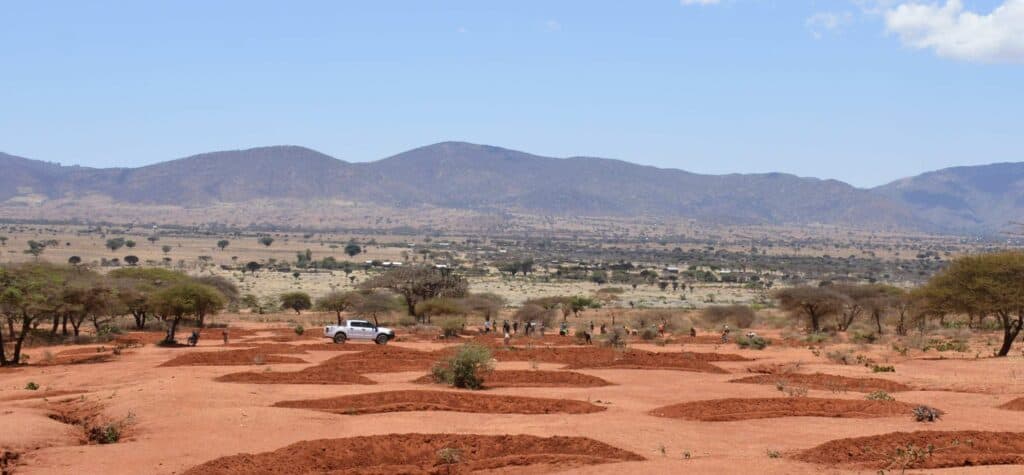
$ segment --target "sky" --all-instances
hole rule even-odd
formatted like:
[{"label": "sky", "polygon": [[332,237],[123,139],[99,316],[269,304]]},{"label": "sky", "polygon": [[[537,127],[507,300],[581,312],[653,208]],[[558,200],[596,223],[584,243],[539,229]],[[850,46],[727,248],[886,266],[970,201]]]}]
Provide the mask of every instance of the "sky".
[{"label": "sky", "polygon": [[597,156],[702,173],[782,172],[842,180],[865,188],[942,167],[1024,160],[1024,0],[760,0],[514,1],[132,1],[75,1],[0,2],[0,151],[29,158],[95,167],[137,166],[210,151],[282,144],[303,145],[347,161],[372,161],[431,143],[456,140],[493,145],[549,156]]}]

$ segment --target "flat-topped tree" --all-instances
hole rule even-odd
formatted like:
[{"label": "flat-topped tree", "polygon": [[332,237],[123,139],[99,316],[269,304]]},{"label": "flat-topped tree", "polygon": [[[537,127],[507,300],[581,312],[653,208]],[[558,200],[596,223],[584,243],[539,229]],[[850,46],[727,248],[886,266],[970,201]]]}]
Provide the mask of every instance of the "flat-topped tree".
[{"label": "flat-topped tree", "polygon": [[416,315],[415,307],[419,303],[436,297],[455,298],[464,297],[468,291],[468,283],[465,278],[448,271],[429,266],[411,266],[395,268],[365,281],[360,285],[364,289],[389,289],[405,298],[407,309],[409,315]]},{"label": "flat-topped tree", "polygon": [[207,315],[212,315],[224,308],[226,299],[215,288],[194,282],[181,282],[159,291],[149,297],[149,304],[154,313],[170,323],[164,343],[173,344],[177,326],[183,318],[193,317],[200,321]]},{"label": "flat-topped tree", "polygon": [[282,294],[279,297],[282,308],[287,308],[293,310],[298,314],[301,314],[301,310],[307,310],[312,308],[312,302],[310,297],[307,293],[299,291],[295,291]]},{"label": "flat-topped tree", "polygon": [[354,291],[333,291],[316,300],[315,307],[319,311],[336,312],[338,326],[342,324],[342,320],[341,316],[342,312],[352,311],[363,302],[364,298],[362,293]]},{"label": "flat-topped tree", "polygon": [[[0,366],[16,365],[21,363],[21,349],[26,337],[40,320],[56,313],[61,305],[60,289],[73,271],[69,266],[58,266],[46,263],[35,262],[0,268]],[[11,353],[7,354],[10,346]]]},{"label": "flat-topped tree", "polygon": [[942,311],[982,316],[993,315],[1003,328],[1004,336],[1002,344],[995,356],[1005,357],[1024,326],[1024,263],[1024,251],[1005,251],[1001,252],[961,257],[952,262],[948,267],[936,275],[924,286],[916,292],[928,307]]},{"label": "flat-topped tree", "polygon": [[837,314],[848,300],[846,296],[829,288],[828,286],[820,287],[801,286],[777,290],[774,294],[781,308],[796,317],[807,318],[814,333],[821,330],[821,319]]}]

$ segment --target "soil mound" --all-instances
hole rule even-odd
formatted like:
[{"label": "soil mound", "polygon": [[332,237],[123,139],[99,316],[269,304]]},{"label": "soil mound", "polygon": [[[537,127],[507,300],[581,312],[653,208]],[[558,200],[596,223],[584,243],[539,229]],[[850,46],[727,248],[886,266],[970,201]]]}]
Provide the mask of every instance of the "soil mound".
[{"label": "soil mound", "polygon": [[1022,411],[1024,411],[1024,396],[1010,401],[998,407],[1004,409]]},{"label": "soil mound", "polygon": [[896,392],[913,390],[910,386],[901,383],[879,378],[856,378],[820,373],[812,374],[787,374],[781,375],[765,374],[746,377],[730,381],[734,383],[765,384],[774,384],[781,383],[791,386],[802,386],[811,389],[839,391],[850,391],[868,393],[876,391]]},{"label": "soil mound", "polygon": [[275,402],[274,407],[301,408],[348,415],[418,411],[442,411],[503,414],[539,414],[558,413],[581,414],[605,411],[605,407],[582,401],[559,399],[488,395],[459,391],[434,391],[402,390],[350,395],[322,399]]},{"label": "soil mound", "polygon": [[643,461],[643,457],[588,438],[580,437],[540,437],[525,435],[419,434],[389,434],[383,435],[304,441],[270,452],[255,454],[241,454],[217,459],[187,470],[185,475],[232,475],[254,473],[272,473],[282,475],[317,473],[388,473],[433,474],[464,473],[513,467],[540,465],[549,470],[563,470],[589,465],[630,461]]},{"label": "soil mound", "polygon": [[563,364],[572,369],[597,368],[659,369],[690,371],[724,374],[728,372],[708,362],[713,361],[750,361],[742,356],[726,354],[682,352],[670,353],[657,353],[637,350],[619,351],[610,348],[590,347],[549,347],[545,348],[511,349],[494,352],[494,356],[500,361],[536,361]]},{"label": "soil mound", "polygon": [[319,365],[294,372],[279,372],[269,371],[232,373],[218,377],[214,381],[223,382],[258,384],[318,384],[323,385],[334,384],[338,385],[351,384],[377,384],[366,377],[340,365],[326,366]]},{"label": "soil mound", "polygon": [[[515,387],[597,387],[611,385],[608,381],[594,376],[568,371],[515,370],[496,370],[484,375],[484,388]],[[430,384],[435,382],[431,375],[426,375],[414,381],[415,383]]]},{"label": "soil mound", "polygon": [[897,432],[881,435],[834,440],[799,453],[793,458],[806,462],[829,465],[848,465],[858,468],[878,470],[891,469],[925,469],[987,465],[1024,464],[1024,433],[976,431],[916,431],[912,432]]},{"label": "soil mound", "polygon": [[909,416],[912,412],[913,404],[893,401],[805,398],[730,398],[689,402],[662,407],[651,411],[652,415],[663,417],[702,421],[730,421],[786,417],[807,417],[869,418],[882,417]]},{"label": "soil mound", "polygon": [[164,367],[183,366],[225,366],[248,365],[257,365],[271,363],[308,363],[307,361],[294,357],[277,355],[256,349],[241,349],[243,350],[209,351],[193,352],[182,354],[160,365]]},{"label": "soil mound", "polygon": [[232,348],[247,348],[270,354],[302,354],[307,353],[306,349],[302,346],[293,345],[284,343],[242,343],[232,343],[226,346]]}]

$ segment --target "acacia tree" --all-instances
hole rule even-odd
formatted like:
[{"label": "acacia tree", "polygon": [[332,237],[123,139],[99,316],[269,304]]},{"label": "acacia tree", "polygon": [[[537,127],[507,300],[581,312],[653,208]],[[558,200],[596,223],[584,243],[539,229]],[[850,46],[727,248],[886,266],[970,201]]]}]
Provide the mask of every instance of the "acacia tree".
[{"label": "acacia tree", "polygon": [[1002,358],[1008,354],[1014,341],[1024,327],[1024,264],[1024,251],[1005,251],[993,253],[962,257],[955,260],[945,269],[933,277],[918,293],[929,307],[944,311],[983,316],[990,315],[996,317],[1003,329],[1003,343],[995,355]]},{"label": "acacia tree", "polygon": [[115,269],[107,275],[113,279],[112,285],[116,290],[117,299],[126,312],[131,313],[134,319],[137,329],[144,329],[148,315],[154,314],[150,305],[150,296],[160,290],[176,283],[187,281],[189,277],[183,273],[161,268],[142,268],[135,267]]},{"label": "acacia tree", "polygon": [[361,294],[361,298],[354,307],[354,311],[365,318],[368,317],[373,319],[375,326],[379,326],[378,317],[382,314],[387,314],[401,309],[401,304],[395,296],[386,292],[378,291],[370,291]]},{"label": "acacia tree", "polygon": [[875,292],[870,296],[862,300],[862,304],[865,310],[876,324],[876,330],[879,335],[883,334],[883,321],[887,313],[891,310],[896,310],[900,318],[897,330],[905,320],[905,313],[899,313],[900,301],[905,299],[906,291],[891,285],[874,285]]},{"label": "acacia tree", "polygon": [[267,236],[263,236],[258,239],[258,242],[266,247],[269,247],[274,241],[273,237]]},{"label": "acacia tree", "polygon": [[353,257],[361,253],[362,249],[356,242],[351,242],[345,246],[344,251],[347,256]]},{"label": "acacia tree", "polygon": [[416,305],[421,302],[438,297],[451,298],[462,298],[468,293],[468,283],[464,277],[453,274],[449,271],[427,266],[417,267],[401,267],[393,269],[365,281],[360,285],[364,289],[388,289],[405,298],[407,309],[409,315],[416,315]]},{"label": "acacia tree", "polygon": [[307,293],[299,291],[295,291],[293,292],[288,292],[280,295],[279,298],[282,308],[286,308],[294,310],[297,314],[301,314],[301,310],[307,310],[313,307],[310,296]]},{"label": "acacia tree", "polygon": [[442,297],[435,297],[418,303],[415,308],[416,316],[424,323],[430,323],[433,316],[459,316],[467,314],[467,308],[463,306],[459,300]]},{"label": "acacia tree", "polygon": [[202,284],[187,281],[174,284],[153,294],[149,300],[149,305],[153,312],[166,321],[170,321],[164,344],[174,344],[177,326],[183,318],[191,316],[200,319],[209,314],[214,314],[222,309],[225,304],[225,299],[215,288]]},{"label": "acacia tree", "polygon": [[216,246],[222,251],[230,244],[230,240],[223,239],[218,241],[217,240]]},{"label": "acacia tree", "polygon": [[506,302],[504,298],[496,294],[490,293],[480,293],[478,294],[471,294],[460,300],[460,304],[469,312],[479,313],[485,320],[489,320],[497,315]]},{"label": "acacia tree", "polygon": [[848,301],[848,297],[826,287],[817,287],[802,286],[777,290],[774,295],[779,302],[781,308],[794,316],[807,318],[814,333],[820,331],[822,318],[836,314],[842,309],[844,304]]},{"label": "acacia tree", "polygon": [[[16,365],[21,363],[21,351],[24,340],[39,320],[53,315],[59,302],[59,292],[69,273],[69,269],[45,263],[31,263],[8,267],[0,267],[0,366]],[[8,341],[12,341],[12,351],[9,358],[7,351]]]},{"label": "acacia tree", "polygon": [[353,291],[333,291],[316,300],[315,309],[322,311],[335,312],[338,326],[342,324],[342,320],[341,316],[342,312],[353,310],[364,301],[363,294]]}]

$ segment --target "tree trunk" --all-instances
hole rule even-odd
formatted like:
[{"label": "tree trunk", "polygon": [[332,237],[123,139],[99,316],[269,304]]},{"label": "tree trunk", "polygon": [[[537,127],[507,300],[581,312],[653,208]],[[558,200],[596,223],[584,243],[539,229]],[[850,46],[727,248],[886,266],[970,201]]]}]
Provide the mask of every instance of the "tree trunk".
[{"label": "tree trunk", "polygon": [[882,315],[879,311],[877,314],[876,312],[874,316],[876,323],[877,331],[880,336],[883,332],[882,321]]},{"label": "tree trunk", "polygon": [[53,323],[51,331],[51,335],[56,335],[57,332],[59,327],[60,319],[60,315],[55,315],[53,318]]},{"label": "tree trunk", "polygon": [[818,315],[812,312],[809,315],[812,327],[812,332],[814,333],[818,333],[820,329],[819,319]]},{"label": "tree trunk", "polygon": [[337,311],[337,325],[342,325],[341,312],[339,311]]},{"label": "tree trunk", "polygon": [[1008,355],[1014,341],[1020,333],[1022,326],[1024,326],[1024,314],[1020,314],[1015,321],[1008,315],[1000,315],[999,317],[1002,321],[1004,329],[1004,337],[1002,345],[996,356],[999,357],[1004,357]]},{"label": "tree trunk", "polygon": [[[4,333],[2,325],[0,325],[0,366],[7,366],[8,362],[6,356],[6,349],[4,339]],[[13,335],[10,336],[13,338]]]},{"label": "tree trunk", "polygon": [[134,311],[132,312],[135,322],[136,326],[138,330],[143,330],[145,326],[146,317],[146,313],[141,311]]},{"label": "tree trunk", "polygon": [[172,321],[171,325],[168,329],[167,335],[165,339],[165,343],[169,344],[173,344],[175,341],[174,337],[175,337],[176,328],[181,318],[180,316],[175,316]]},{"label": "tree trunk", "polygon": [[22,322],[21,334],[18,336],[14,346],[11,362],[13,364],[20,364],[21,349],[24,341],[28,333],[28,329],[31,319],[23,315]]}]

